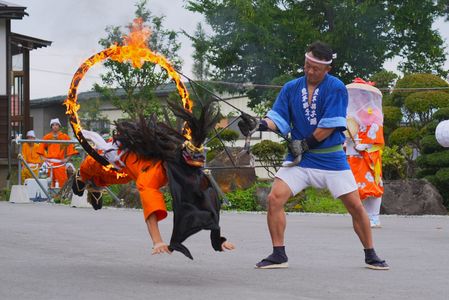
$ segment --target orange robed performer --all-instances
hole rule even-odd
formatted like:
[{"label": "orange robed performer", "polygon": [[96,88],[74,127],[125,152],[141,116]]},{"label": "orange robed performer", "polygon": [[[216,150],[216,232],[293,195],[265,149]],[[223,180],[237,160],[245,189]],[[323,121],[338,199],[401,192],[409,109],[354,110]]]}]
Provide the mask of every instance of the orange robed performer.
[{"label": "orange robed performer", "polygon": [[[81,196],[87,188],[89,201],[95,209],[100,209],[102,205],[101,198],[101,188],[113,184],[125,183],[134,180],[138,189],[143,209],[144,217],[149,232],[154,245],[152,254],[169,253],[174,250],[180,251],[188,257],[192,258],[191,252],[181,243],[193,234],[203,229],[210,230],[212,247],[217,251],[230,250],[234,249],[234,245],[221,236],[219,224],[219,213],[220,205],[217,193],[201,169],[204,162],[203,149],[201,145],[208,133],[215,125],[218,118],[218,113],[213,113],[210,106],[206,105],[203,109],[201,117],[197,119],[190,113],[182,108],[173,112],[179,116],[183,117],[192,129],[192,141],[186,141],[184,137],[166,125],[158,122],[154,115],[148,119],[141,118],[138,122],[124,122],[116,123],[116,130],[113,142],[107,143],[96,133],[83,130],[83,137],[95,144],[97,150],[115,169],[104,167],[89,155],[82,164],[72,187],[74,193]],[[166,185],[168,180],[173,201],[174,222],[173,233],[169,245],[164,243],[158,227],[158,222],[167,216],[164,198],[160,188]]]},{"label": "orange robed performer", "polygon": [[152,162],[152,161],[141,159],[133,152],[124,152],[117,150],[122,159],[118,162],[123,166],[119,172],[108,170],[90,156],[87,156],[80,166],[79,176],[78,180],[82,180],[84,183],[88,184],[88,188],[94,190],[94,200],[97,202],[91,203],[96,210],[102,207],[99,195],[95,195],[95,189],[99,190],[103,187],[115,184],[124,184],[134,180],[138,189],[144,214],[145,221],[152,213],[156,213],[158,222],[167,216],[164,198],[162,193],[159,189],[167,184],[167,179],[165,171],[162,165],[161,161]]},{"label": "orange robed performer", "polygon": [[[70,157],[78,153],[75,149],[73,144],[49,144],[41,143],[38,149],[38,154],[42,156],[46,163],[50,165],[48,176],[51,176],[51,173],[53,173],[51,187],[55,187],[57,181],[61,188],[68,179],[66,169],[66,164],[70,159]],[[51,132],[44,136],[42,140],[71,140],[69,136],[65,134],[60,131],[61,124],[58,118],[50,120]]]},{"label": "orange robed performer", "polygon": [[355,81],[347,86],[349,97],[347,116],[348,118],[348,131],[349,137],[347,140],[347,158],[357,183],[360,197],[370,219],[371,227],[380,227],[379,214],[380,212],[381,200],[384,190],[382,179],[382,153],[384,145],[382,103],[382,95],[379,89],[360,79],[356,79]]},{"label": "orange robed performer", "polygon": [[[22,144],[22,155],[23,159],[27,162],[30,167],[35,175],[38,176],[39,170],[42,160],[40,156],[37,152],[38,152],[39,144],[37,143],[31,143],[27,142]],[[22,168],[21,176],[23,181],[29,178],[33,178],[30,172],[24,165]],[[33,140],[36,138],[34,130],[29,130],[26,135],[26,139]]]}]

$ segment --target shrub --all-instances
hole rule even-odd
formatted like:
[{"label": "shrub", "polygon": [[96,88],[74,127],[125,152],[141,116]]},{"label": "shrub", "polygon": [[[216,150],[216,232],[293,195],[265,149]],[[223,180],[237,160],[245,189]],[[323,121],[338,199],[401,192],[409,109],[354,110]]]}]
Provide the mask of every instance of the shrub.
[{"label": "shrub", "polygon": [[409,127],[399,127],[392,132],[389,137],[389,142],[391,145],[404,146],[408,144],[410,144],[417,145],[420,137],[420,133],[417,128]]},{"label": "shrub", "polygon": [[[302,212],[325,213],[346,213],[347,211],[342,202],[333,198],[327,190],[321,190],[310,187],[294,197],[290,198],[286,204],[285,209],[288,212]],[[257,211],[264,210],[257,202],[255,191],[257,186],[263,186],[267,187],[271,184],[262,182],[259,182],[245,190],[238,190],[226,194],[232,205],[222,208],[226,210]]]},{"label": "shrub", "polygon": [[232,145],[239,137],[239,132],[236,131],[231,129],[224,129],[220,134],[221,139],[226,142],[230,142]]},{"label": "shrub", "polygon": [[0,201],[9,201],[10,194],[11,190],[6,188],[1,190],[0,191]]},{"label": "shrub", "polygon": [[408,116],[410,123],[417,123],[423,125],[429,123],[432,119],[435,110],[441,108],[449,106],[449,94],[445,92],[439,91],[426,91],[424,92],[419,92],[413,93],[406,97],[404,107],[406,111],[405,114]]},{"label": "shrub", "polygon": [[440,108],[440,109],[434,113],[433,118],[438,121],[441,121],[449,119],[449,107]]},{"label": "shrub", "polygon": [[405,156],[399,152],[399,147],[396,145],[391,148],[386,146],[382,154],[382,161],[383,177],[388,180],[398,179],[405,178],[405,174],[406,162]]},{"label": "shrub", "polygon": [[230,202],[230,205],[222,208],[227,210],[229,209],[233,210],[246,211],[261,211],[262,207],[257,203],[256,195],[255,191],[257,186],[269,186],[271,184],[258,182],[254,184],[254,185],[247,189],[238,189],[234,191],[227,193],[226,196]]},{"label": "shrub", "polygon": [[435,131],[437,126],[439,122],[437,120],[433,120],[420,129],[420,135],[422,136],[431,135],[435,135]]},{"label": "shrub", "polygon": [[394,105],[400,107],[404,104],[405,98],[416,91],[401,91],[398,89],[405,88],[422,88],[445,87],[449,87],[449,85],[446,81],[435,75],[431,74],[426,74],[417,73],[405,75],[402,79],[398,80],[395,87],[396,91],[393,91],[392,95],[393,99],[392,100]]},{"label": "shrub", "polygon": [[434,168],[449,167],[449,151],[445,150],[442,151],[429,154],[425,154],[421,155],[417,158],[417,163],[419,167],[424,168]]},{"label": "shrub", "polygon": [[424,154],[429,154],[435,152],[443,151],[444,149],[437,141],[435,137],[435,135],[427,135],[423,137],[420,142],[421,148],[421,153]]},{"label": "shrub", "polygon": [[303,201],[301,201],[301,211],[305,212],[324,213],[348,213],[345,207],[341,201],[332,197],[328,190],[320,190],[313,188],[307,188],[305,191],[305,196]]},{"label": "shrub", "polygon": [[438,170],[435,175],[428,176],[424,177],[435,186],[443,197],[443,203],[449,210],[449,183],[448,185],[449,179],[449,168],[443,168],[439,170]]},{"label": "shrub", "polygon": [[220,134],[220,139],[218,137],[214,137],[206,142],[205,147],[206,145],[209,149],[207,153],[206,152],[206,157],[207,161],[209,161],[213,160],[218,153],[224,150],[224,146],[220,140],[221,139],[224,143],[230,143],[232,147],[234,146],[235,142],[238,138],[240,134],[236,131],[231,129],[224,129]]},{"label": "shrub", "polygon": [[264,167],[267,171],[270,177],[274,177],[274,173],[279,169],[280,162],[281,162],[286,152],[286,146],[282,144],[268,140],[263,140],[262,142],[255,144],[252,148],[252,152],[260,161]]}]

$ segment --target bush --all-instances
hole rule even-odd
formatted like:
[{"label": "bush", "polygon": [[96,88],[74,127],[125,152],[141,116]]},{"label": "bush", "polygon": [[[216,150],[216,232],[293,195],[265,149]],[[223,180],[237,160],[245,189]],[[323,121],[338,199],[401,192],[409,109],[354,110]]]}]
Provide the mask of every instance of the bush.
[{"label": "bush", "polygon": [[435,135],[427,135],[423,137],[420,142],[422,155],[423,154],[429,154],[435,152],[443,151],[444,149],[437,141],[435,137]]},{"label": "bush", "polygon": [[229,206],[224,207],[222,208],[228,210],[251,211],[259,211],[263,210],[261,206],[257,203],[256,194],[256,186],[264,186],[266,187],[271,185],[267,183],[256,182],[254,185],[247,189],[238,189],[232,192],[227,193],[226,196],[230,202]]},{"label": "bush", "polygon": [[0,191],[0,201],[9,201],[10,194],[11,190],[6,188],[1,190]]},{"label": "bush", "polygon": [[252,148],[252,152],[260,161],[264,167],[267,171],[270,177],[274,177],[274,173],[278,170],[283,158],[286,153],[286,146],[282,144],[268,140],[263,140],[262,142],[255,144]]},{"label": "bush", "polygon": [[439,191],[444,199],[444,204],[448,209],[449,207],[449,168],[442,168],[435,174],[436,178],[436,186]]},{"label": "bush", "polygon": [[417,91],[401,91],[398,89],[405,88],[422,88],[445,87],[449,87],[449,85],[446,81],[435,75],[431,74],[424,74],[416,73],[412,74],[405,75],[402,79],[398,80],[395,87],[396,91],[393,91],[392,95],[393,99],[393,104],[398,107],[400,107],[404,104],[405,98],[411,94]]},{"label": "bush", "polygon": [[405,102],[404,108],[405,114],[409,118],[409,122],[415,124],[424,125],[430,122],[436,109],[447,107],[449,106],[449,94],[445,92],[439,91],[427,91],[423,92],[419,92],[413,93],[406,97]]},{"label": "bush", "polygon": [[383,107],[384,121],[384,126],[397,127],[400,123],[402,119],[402,113],[400,108],[399,107],[391,106],[385,106]]},{"label": "bush", "polygon": [[449,168],[443,168],[439,170],[434,174],[436,175],[424,177],[435,186],[443,197],[443,203],[449,210],[449,183],[448,185],[449,179]]},{"label": "bush", "polygon": [[417,145],[420,137],[420,133],[417,128],[409,127],[399,127],[392,132],[389,137],[389,143],[392,145],[396,145],[402,147],[408,144],[410,144]]},{"label": "bush", "polygon": [[231,129],[224,129],[220,134],[220,138],[225,142],[229,142],[233,145],[237,139],[238,139],[240,134],[236,131]]},{"label": "bush", "polygon": [[[224,146],[218,137],[214,137],[206,142],[205,147],[206,145],[209,149],[209,150],[206,154],[206,160],[209,161],[213,160],[217,154],[224,150]],[[220,133],[220,137],[223,142],[226,143],[230,143],[232,147],[234,146],[235,142],[238,138],[240,134],[236,131],[231,129],[225,129]]]},{"label": "bush", "polygon": [[305,195],[304,200],[300,202],[301,207],[301,211],[305,212],[320,213],[348,213],[345,207],[341,201],[332,197],[328,190],[320,190],[313,188],[307,188],[305,191]]},{"label": "bush", "polygon": [[433,120],[420,129],[420,135],[422,136],[431,135],[435,135],[435,131],[437,126],[439,122],[437,120]]},{"label": "bush", "polygon": [[419,167],[424,168],[436,168],[449,167],[449,151],[445,150],[442,151],[429,154],[424,154],[418,157],[417,159],[417,163]]},{"label": "bush", "polygon": [[[103,205],[106,206],[120,206],[123,204],[121,203],[117,203],[115,199],[112,197],[108,191],[104,191],[103,196]],[[118,196],[121,190],[121,186],[119,185],[112,185],[108,187],[118,198]]]},{"label": "bush", "polygon": [[448,107],[449,105],[449,94],[445,92],[439,91],[424,91],[422,92],[417,92],[413,93],[406,97],[405,102],[405,107],[412,113],[423,113],[428,112],[434,109]]},{"label": "bush", "polygon": [[[291,198],[287,202],[285,208],[286,212],[300,212],[323,213],[346,213],[347,211],[341,201],[333,198],[327,190],[321,190],[310,187],[306,189],[306,190]],[[232,205],[222,208],[226,210],[253,211],[261,211],[264,209],[257,203],[256,194],[256,187],[261,186],[270,187],[269,183],[259,182],[245,190],[238,190],[226,194]]]},{"label": "bush", "polygon": [[438,121],[441,121],[449,119],[449,107],[443,107],[445,108],[441,108],[436,112],[434,113],[433,118]]},{"label": "bush", "polygon": [[406,162],[405,156],[399,152],[399,147],[396,145],[391,148],[386,146],[382,154],[382,163],[383,175],[384,179],[390,180],[399,179],[405,178],[405,174]]}]

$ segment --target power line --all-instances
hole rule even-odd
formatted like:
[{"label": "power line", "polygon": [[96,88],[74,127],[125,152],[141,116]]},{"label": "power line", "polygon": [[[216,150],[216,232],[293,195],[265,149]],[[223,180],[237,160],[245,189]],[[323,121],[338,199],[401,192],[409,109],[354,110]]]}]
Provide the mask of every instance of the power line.
[{"label": "power line", "polygon": [[[239,88],[249,88],[247,89],[256,88],[282,88],[282,85],[259,84],[255,83],[248,83],[250,82],[242,83],[222,81],[206,80],[201,82],[220,84],[223,85],[233,86]],[[449,86],[447,87],[434,87],[416,88],[418,87],[412,88],[377,88],[382,91],[393,92],[397,92],[408,91],[406,92],[415,91],[426,91],[445,90],[449,90]]]},{"label": "power line", "polygon": [[[234,82],[223,81],[213,80],[205,80],[200,82],[218,84],[225,85],[243,89],[243,88],[247,89],[258,88],[274,89],[278,89],[282,88],[282,85],[264,84],[245,82],[240,83]],[[402,92],[423,91],[432,91],[445,90],[449,90],[449,87],[428,87],[424,88],[379,88],[379,90],[389,92]],[[63,72],[42,69],[34,68],[30,68],[30,70],[47,73],[68,76],[73,77],[74,74]],[[87,78],[101,79],[101,76],[96,76],[86,75]]]},{"label": "power line", "polygon": [[[67,76],[73,77],[74,74],[63,72],[49,70],[34,68],[30,68],[30,70],[41,72],[53,74],[55,74]],[[102,78],[98,76],[94,76],[89,75],[85,76],[84,77],[100,79]]]}]

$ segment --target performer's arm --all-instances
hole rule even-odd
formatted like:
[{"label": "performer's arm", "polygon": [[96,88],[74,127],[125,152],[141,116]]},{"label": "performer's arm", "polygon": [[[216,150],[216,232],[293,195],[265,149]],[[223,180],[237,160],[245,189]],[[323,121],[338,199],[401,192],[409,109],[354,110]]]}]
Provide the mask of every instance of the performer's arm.
[{"label": "performer's arm", "polygon": [[267,123],[267,127],[272,131],[277,132],[278,130],[277,126],[276,125],[272,120],[268,118],[264,118],[265,122]]},{"label": "performer's arm", "polygon": [[146,220],[147,227],[151,238],[153,242],[153,249],[152,254],[171,253],[168,247],[168,245],[163,242],[158,226],[158,222],[157,218],[156,213],[152,213]]},{"label": "performer's arm", "polygon": [[235,249],[235,245],[230,242],[226,240],[226,238],[221,236],[219,228],[218,230],[211,230],[210,238],[211,238],[212,247],[217,251],[231,250]]},{"label": "performer's arm", "polygon": [[322,142],[323,141],[332,134],[335,129],[336,128],[316,128],[312,135],[318,142]]}]

